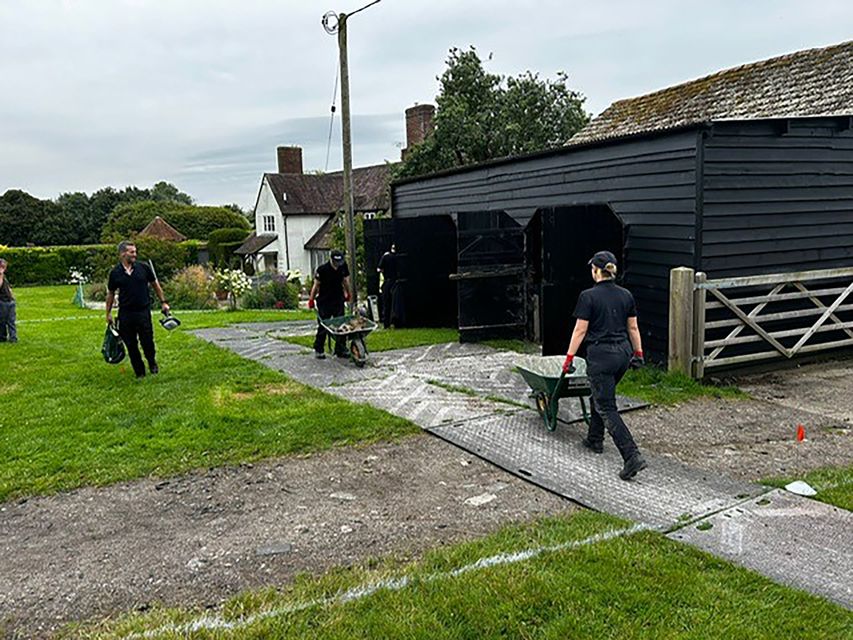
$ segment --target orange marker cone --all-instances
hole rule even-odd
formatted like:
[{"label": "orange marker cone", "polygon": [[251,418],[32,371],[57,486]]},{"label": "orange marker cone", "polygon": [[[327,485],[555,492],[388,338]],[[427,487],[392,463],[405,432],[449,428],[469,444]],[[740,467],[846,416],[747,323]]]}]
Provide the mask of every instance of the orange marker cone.
[{"label": "orange marker cone", "polygon": [[797,442],[802,442],[805,438],[805,433],[804,426],[800,423],[797,427],[796,438]]}]

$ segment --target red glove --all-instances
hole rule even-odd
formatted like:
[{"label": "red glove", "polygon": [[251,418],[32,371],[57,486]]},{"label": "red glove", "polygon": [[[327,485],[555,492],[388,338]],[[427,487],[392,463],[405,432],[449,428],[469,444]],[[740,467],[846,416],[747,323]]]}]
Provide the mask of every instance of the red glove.
[{"label": "red glove", "polygon": [[633,355],[638,358],[643,358],[644,356],[644,355],[642,350],[636,350]]},{"label": "red glove", "polygon": [[567,354],[567,355],[562,368],[563,373],[567,374],[570,373],[575,355],[573,354]]},{"label": "red glove", "polygon": [[315,307],[315,301],[313,297],[309,297],[308,302],[308,308],[310,309],[314,309]]},{"label": "red glove", "polygon": [[349,292],[345,290],[344,293],[344,300],[348,302],[349,301],[351,297]]}]

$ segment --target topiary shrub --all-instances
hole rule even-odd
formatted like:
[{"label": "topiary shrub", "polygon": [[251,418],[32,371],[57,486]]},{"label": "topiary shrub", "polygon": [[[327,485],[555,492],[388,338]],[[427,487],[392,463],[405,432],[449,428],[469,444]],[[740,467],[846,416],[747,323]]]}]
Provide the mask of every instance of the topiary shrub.
[{"label": "topiary shrub", "polygon": [[207,240],[211,232],[220,229],[228,229],[241,228],[250,231],[250,224],[244,216],[224,207],[197,206],[165,201],[141,201],[117,205],[112,212],[102,231],[102,241],[107,242],[116,242],[136,235],[158,215],[178,231],[188,238],[198,240]]},{"label": "topiary shrub", "polygon": [[176,309],[217,309],[214,276],[211,271],[199,265],[192,265],[182,269],[163,285],[166,297],[172,307]]},{"label": "topiary shrub", "polygon": [[213,231],[209,234],[208,241],[208,248],[210,259],[214,266],[219,268],[224,267],[235,267],[239,265],[239,256],[235,256],[233,252],[244,242],[249,235],[249,230],[244,228],[226,228]]}]

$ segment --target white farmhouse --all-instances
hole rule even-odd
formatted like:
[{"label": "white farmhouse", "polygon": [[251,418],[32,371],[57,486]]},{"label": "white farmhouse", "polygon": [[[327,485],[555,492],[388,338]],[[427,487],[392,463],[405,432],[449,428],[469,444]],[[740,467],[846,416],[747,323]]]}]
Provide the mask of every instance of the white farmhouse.
[{"label": "white farmhouse", "polygon": [[[263,174],[254,210],[256,230],[236,252],[258,272],[282,273],[289,270],[298,270],[304,275],[312,274],[318,266],[328,259],[336,213],[343,208],[343,172],[323,174],[303,174],[301,147],[280,146],[277,150],[278,172]],[[392,164],[384,164],[353,169],[354,212],[369,217],[387,211],[389,204],[388,186]]]}]

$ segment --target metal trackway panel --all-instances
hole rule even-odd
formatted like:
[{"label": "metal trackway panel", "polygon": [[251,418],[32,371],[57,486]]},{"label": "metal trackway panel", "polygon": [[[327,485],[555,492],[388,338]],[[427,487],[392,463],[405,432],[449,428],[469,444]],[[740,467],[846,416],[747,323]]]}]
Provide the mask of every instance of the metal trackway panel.
[{"label": "metal trackway panel", "polygon": [[[518,354],[490,350],[490,353],[479,355],[475,358],[454,358],[423,362],[411,373],[420,377],[447,385],[469,389],[484,397],[503,399],[507,402],[534,408],[534,404],[529,397],[529,388],[520,375],[514,370]],[[582,419],[580,400],[574,399],[563,399],[560,403],[559,418],[565,422],[574,422]],[[618,395],[617,403],[621,412],[645,406],[646,404]]]},{"label": "metal trackway panel", "polygon": [[436,427],[460,423],[477,418],[496,415],[508,415],[525,410],[450,391],[404,373],[396,373],[385,378],[364,381],[325,389],[329,392],[354,402],[367,403],[409,420],[427,430]]},{"label": "metal trackway panel", "polygon": [[459,425],[433,428],[430,432],[539,485],[591,508],[636,521],[663,530],[722,509],[765,491],[763,487],[726,479],[716,474],[694,470],[667,458],[646,455],[650,467],[628,483],[617,477],[623,461],[610,441],[605,444],[605,454],[598,455],[587,450],[579,443],[584,431],[578,427],[560,427],[553,433],[546,431],[537,415],[530,412],[522,411],[507,416],[493,416],[467,421]]},{"label": "metal trackway panel", "polygon": [[670,538],[684,542],[758,572],[780,582],[821,595],[853,610],[853,513],[830,505],[800,497],[781,490],[773,490],[765,495],[721,512],[697,525],[691,525],[670,534]]}]

